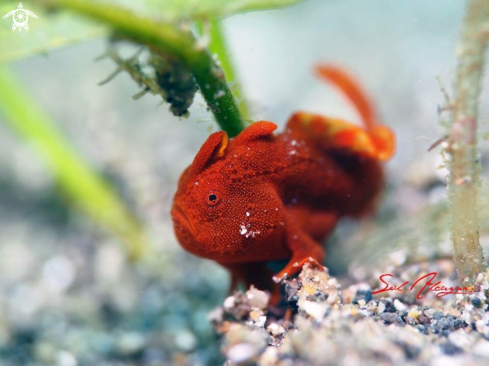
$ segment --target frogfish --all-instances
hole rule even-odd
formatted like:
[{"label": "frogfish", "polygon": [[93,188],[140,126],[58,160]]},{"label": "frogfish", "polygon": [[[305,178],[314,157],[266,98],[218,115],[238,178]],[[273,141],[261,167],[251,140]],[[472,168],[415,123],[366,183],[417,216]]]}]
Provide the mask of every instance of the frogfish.
[{"label": "frogfish", "polygon": [[[271,291],[274,297],[280,296],[280,282],[287,277],[298,273],[306,262],[320,267],[325,255],[322,243],[333,230],[342,217],[360,218],[373,212],[385,184],[383,165],[395,152],[395,136],[390,128],[379,123],[371,102],[357,82],[345,71],[335,66],[323,65],[316,68],[316,75],[336,86],[349,99],[359,112],[363,125],[357,125],[338,118],[331,118],[305,112],[297,112],[291,116],[282,133],[275,133],[277,125],[268,121],[254,122],[231,140],[224,131],[212,133],[201,147],[191,164],[181,175],[171,211],[175,234],[182,247],[197,256],[213,260],[229,270],[231,275],[231,290],[241,283],[247,287],[253,285],[260,289]],[[270,270],[269,261],[288,261],[284,268],[275,274]]]}]

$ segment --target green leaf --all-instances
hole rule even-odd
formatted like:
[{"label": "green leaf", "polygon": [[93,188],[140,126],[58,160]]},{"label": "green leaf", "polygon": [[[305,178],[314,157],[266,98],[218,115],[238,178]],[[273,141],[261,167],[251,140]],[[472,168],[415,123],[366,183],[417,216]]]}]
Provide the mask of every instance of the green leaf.
[{"label": "green leaf", "polygon": [[[50,14],[39,3],[29,2],[24,2],[24,9],[34,12],[39,18],[28,17],[29,31],[12,31],[13,20],[11,16],[0,20],[0,62],[9,62],[41,53],[45,53],[59,48],[107,34],[108,29],[71,13],[59,12]],[[224,17],[243,12],[269,9],[288,6],[304,0],[136,0],[106,0],[102,1],[86,0],[86,2],[96,5],[117,5],[133,12],[137,15],[151,18],[167,22],[176,22],[182,20],[210,20]],[[13,10],[18,8],[18,0],[3,2],[0,6],[0,12],[2,16]],[[50,1],[45,0],[44,4]]]},{"label": "green leaf", "polygon": [[156,19],[160,19],[167,22],[178,21],[187,19],[194,20],[207,20],[216,19],[233,15],[239,13],[261,10],[266,10],[289,6],[304,0],[140,0],[136,1],[132,0],[105,0],[101,1],[93,0],[85,0],[89,2],[106,5],[117,5],[143,16],[151,16]]},{"label": "green leaf", "polygon": [[[202,20],[210,20],[230,16],[239,13],[260,10],[266,10],[289,6],[304,0],[145,0],[138,3],[144,3],[146,8],[153,12],[157,12],[158,16],[166,20],[179,20],[183,19]],[[134,3],[128,1],[118,0],[111,0],[120,3]]]},{"label": "green leaf", "polygon": [[[62,12],[54,14],[49,14],[42,8],[33,4],[24,3],[24,8],[31,11],[39,17],[37,19],[31,16],[28,18],[29,31],[21,30],[12,31],[13,20],[12,16],[1,19],[0,26],[0,62],[6,62],[24,58],[37,54],[47,54],[47,52],[75,43],[88,40],[107,33],[106,28],[100,25],[73,14]],[[0,14],[2,17],[10,11],[18,8],[18,1],[10,2],[0,4]]]},{"label": "green leaf", "polygon": [[93,220],[97,224],[115,234],[126,246],[129,257],[133,259],[140,258],[147,248],[147,240],[140,224],[126,207],[111,186],[104,180],[72,149],[70,145],[59,132],[55,125],[42,109],[19,84],[19,83],[7,69],[0,67],[0,111],[5,117],[5,122],[21,136],[23,140],[33,145],[37,151],[50,167],[60,188],[73,205]]}]

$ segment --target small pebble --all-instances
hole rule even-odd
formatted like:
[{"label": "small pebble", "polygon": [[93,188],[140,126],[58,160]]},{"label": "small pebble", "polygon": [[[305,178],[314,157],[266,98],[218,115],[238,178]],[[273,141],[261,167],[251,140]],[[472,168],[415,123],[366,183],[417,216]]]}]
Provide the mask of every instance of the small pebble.
[{"label": "small pebble", "polygon": [[474,297],[472,300],[472,303],[476,308],[480,308],[482,306],[482,302],[478,297]]},{"label": "small pebble", "polygon": [[263,291],[257,289],[253,287],[251,287],[251,289],[246,292],[246,295],[249,301],[250,305],[251,306],[260,309],[264,309],[267,307],[270,297],[270,295]]},{"label": "small pebble", "polygon": [[426,327],[424,325],[420,324],[416,326],[416,330],[417,329],[422,333],[426,333]]},{"label": "small pebble", "polygon": [[233,346],[228,350],[226,355],[229,360],[237,364],[240,364],[251,361],[257,354],[257,351],[255,346],[251,344],[245,343],[240,343],[242,344],[237,344]]},{"label": "small pebble", "polygon": [[380,318],[385,324],[390,325],[388,324],[393,324],[401,326],[404,326],[405,324],[402,320],[398,314],[392,313],[384,313],[380,315]]},{"label": "small pebble", "polygon": [[282,334],[285,333],[285,329],[282,326],[275,323],[271,323],[267,328],[267,331],[274,336],[277,336]]},{"label": "small pebble", "polygon": [[420,312],[415,308],[411,309],[408,313],[408,316],[413,318],[416,319],[419,317]]},{"label": "small pebble", "polygon": [[433,314],[432,318],[437,320],[442,318],[445,315],[442,313],[443,312],[437,311]]},{"label": "small pebble", "polygon": [[449,341],[446,342],[441,344],[440,347],[444,353],[451,356],[459,353],[462,352],[462,349],[461,349],[451,342]]},{"label": "small pebble", "polygon": [[387,301],[385,304],[385,312],[392,313],[396,312],[397,309],[396,308],[392,302],[391,301]]}]

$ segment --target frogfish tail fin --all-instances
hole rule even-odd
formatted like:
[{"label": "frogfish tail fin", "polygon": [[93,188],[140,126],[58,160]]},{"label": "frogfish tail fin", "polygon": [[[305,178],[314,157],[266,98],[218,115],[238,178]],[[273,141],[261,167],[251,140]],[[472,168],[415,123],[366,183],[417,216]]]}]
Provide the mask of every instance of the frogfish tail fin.
[{"label": "frogfish tail fin", "polygon": [[371,102],[367,95],[354,78],[342,69],[336,66],[330,65],[319,65],[315,67],[317,75],[323,79],[330,82],[341,90],[353,104],[359,112],[366,131],[370,137],[377,151],[377,157],[381,160],[388,160],[394,154],[395,148],[395,137],[393,132],[389,127],[377,123],[377,117],[375,111]]},{"label": "frogfish tail fin", "polygon": [[364,91],[356,81],[347,72],[340,68],[332,65],[319,65],[315,67],[317,75],[323,79],[330,82],[341,90],[353,104],[358,111],[367,130],[369,130],[375,123],[375,113],[372,104]]}]

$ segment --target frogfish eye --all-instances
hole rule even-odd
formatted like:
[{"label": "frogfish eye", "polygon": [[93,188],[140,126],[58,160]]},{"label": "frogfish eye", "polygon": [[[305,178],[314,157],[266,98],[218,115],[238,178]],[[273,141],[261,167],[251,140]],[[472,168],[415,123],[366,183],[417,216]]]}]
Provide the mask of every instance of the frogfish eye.
[{"label": "frogfish eye", "polygon": [[212,191],[208,193],[205,200],[206,200],[206,202],[209,206],[213,206],[217,204],[219,201],[219,196],[217,192]]}]

